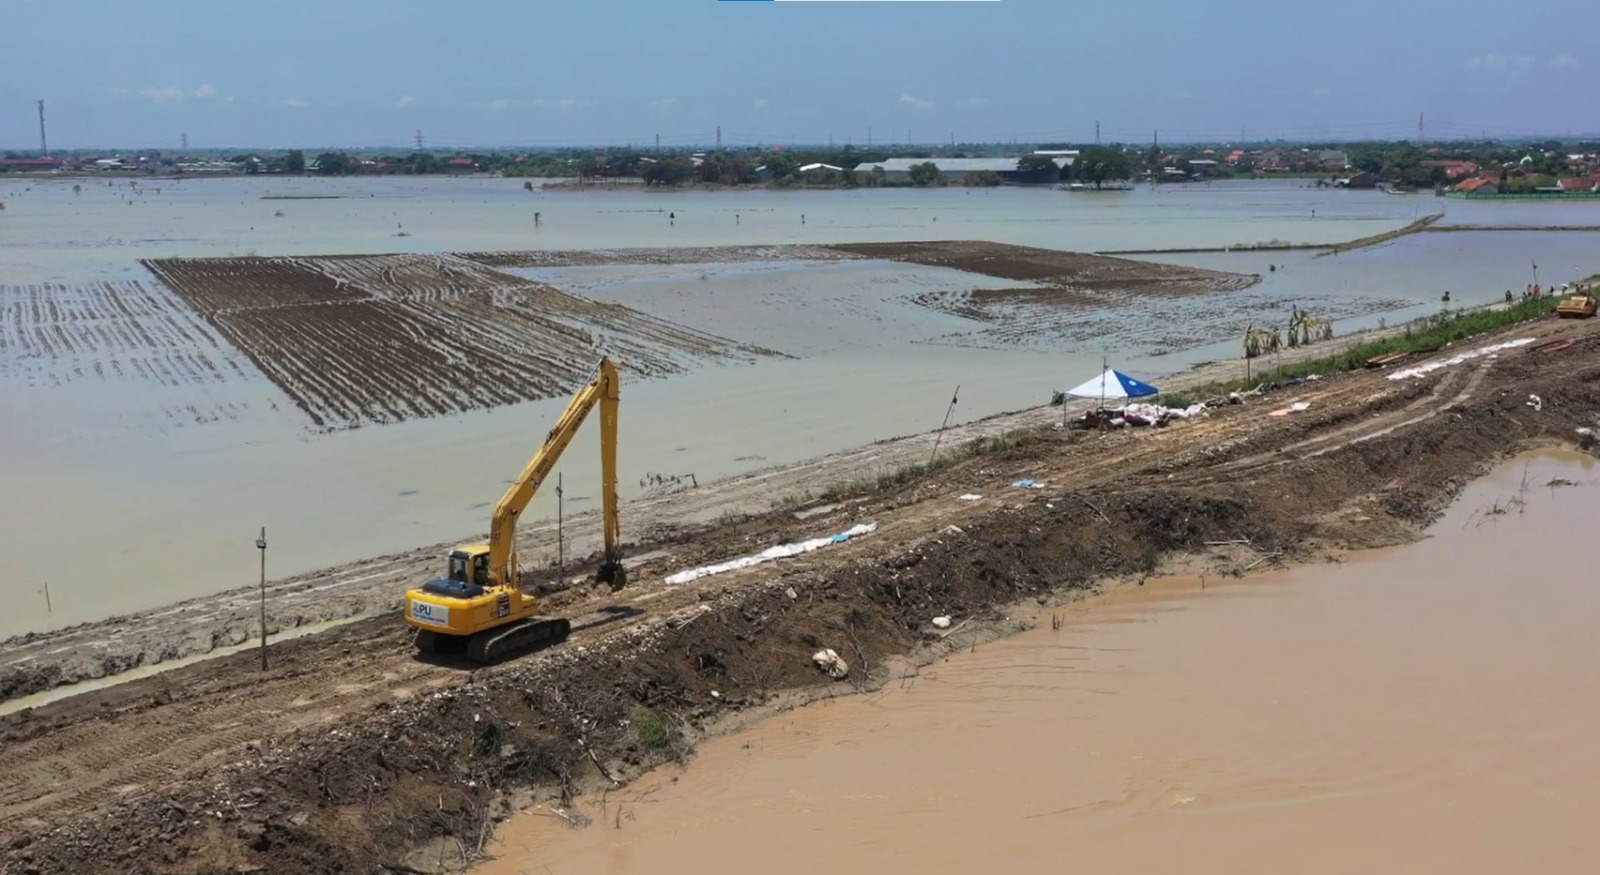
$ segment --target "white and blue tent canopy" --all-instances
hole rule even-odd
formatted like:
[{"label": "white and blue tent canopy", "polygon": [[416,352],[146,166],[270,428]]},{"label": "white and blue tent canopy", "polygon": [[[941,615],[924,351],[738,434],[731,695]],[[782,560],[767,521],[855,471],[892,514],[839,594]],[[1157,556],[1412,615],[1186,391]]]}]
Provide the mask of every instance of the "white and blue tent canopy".
[{"label": "white and blue tent canopy", "polygon": [[1085,399],[1119,400],[1142,397],[1159,394],[1159,389],[1113,369],[1107,367],[1103,374],[1067,391],[1068,396]]}]

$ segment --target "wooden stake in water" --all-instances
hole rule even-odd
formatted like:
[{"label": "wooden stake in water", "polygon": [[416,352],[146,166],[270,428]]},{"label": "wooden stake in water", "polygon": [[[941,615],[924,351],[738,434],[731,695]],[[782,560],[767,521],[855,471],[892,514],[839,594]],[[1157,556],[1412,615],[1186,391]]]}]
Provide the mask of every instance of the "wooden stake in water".
[{"label": "wooden stake in water", "polygon": [[47,604],[47,617],[53,618],[53,610],[48,583],[44,583],[43,591]]},{"label": "wooden stake in water", "polygon": [[932,453],[928,465],[931,468],[936,457],[943,432],[946,428],[951,415],[957,403],[960,385],[958,384],[953,395],[944,420],[937,434]]}]

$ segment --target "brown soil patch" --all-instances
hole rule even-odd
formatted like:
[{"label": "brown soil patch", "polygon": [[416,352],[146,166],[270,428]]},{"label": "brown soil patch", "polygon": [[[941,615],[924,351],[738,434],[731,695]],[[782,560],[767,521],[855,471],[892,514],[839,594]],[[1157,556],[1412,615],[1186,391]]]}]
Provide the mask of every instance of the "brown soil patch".
[{"label": "brown soil patch", "polygon": [[[1149,294],[1180,295],[1235,290],[1258,283],[1260,277],[1075,252],[1051,250],[982,241],[933,241],[929,242],[838,244],[831,248],[854,255],[950,268],[1003,279],[1035,282],[1069,291],[1125,291]],[[1035,298],[1042,290],[1028,290],[1024,294]]]},{"label": "brown soil patch", "polygon": [[732,263],[781,260],[842,260],[853,256],[832,247],[805,245],[766,245],[762,246],[725,246],[703,247],[528,251],[508,251],[457,253],[457,257],[492,267],[511,268],[525,268],[611,265]]},{"label": "brown soil patch", "polygon": [[623,368],[643,377],[681,372],[697,361],[772,354],[646,315],[626,307],[592,301],[452,256],[389,255],[297,258],[156,259],[143,263],[234,344],[320,428],[331,429],[441,415],[568,394],[588,378],[601,353],[613,355]]},{"label": "brown soil patch", "polygon": [[[611,597],[573,588],[551,597],[551,607],[576,621],[571,643],[503,666],[477,670],[416,660],[394,615],[272,647],[273,671],[258,673],[254,653],[226,658],[0,719],[0,824],[9,837],[3,872],[353,872],[400,866],[409,848],[447,843],[481,849],[495,819],[536,792],[553,799],[634,775],[665,758],[684,755],[699,736],[733,713],[763,709],[782,691],[819,683],[810,653],[833,647],[855,667],[838,691],[868,688],[883,676],[869,671],[894,654],[926,657],[1010,629],[1006,607],[1022,598],[1053,599],[1108,578],[1140,577],[1182,557],[1216,573],[1236,573],[1246,566],[1234,549],[1206,543],[1247,539],[1255,551],[1313,560],[1331,549],[1387,544],[1415,537],[1467,480],[1521,446],[1568,444],[1600,415],[1600,329],[1552,319],[1510,333],[1576,341],[1560,353],[1509,353],[1445,369],[1432,380],[1389,381],[1380,370],[1343,375],[1168,429],[1103,433],[1043,432],[1010,451],[983,456],[819,512],[803,522],[785,511],[662,534],[636,573],[634,590]],[[803,534],[837,531],[864,519],[880,524],[875,534],[797,558],[665,589],[656,575],[708,558],[727,558]],[[935,638],[926,624],[941,613],[972,620],[950,638]],[[1296,398],[1312,402],[1304,413],[1277,418],[1264,413]],[[1040,491],[1011,488],[1023,475],[1045,483]]]}]

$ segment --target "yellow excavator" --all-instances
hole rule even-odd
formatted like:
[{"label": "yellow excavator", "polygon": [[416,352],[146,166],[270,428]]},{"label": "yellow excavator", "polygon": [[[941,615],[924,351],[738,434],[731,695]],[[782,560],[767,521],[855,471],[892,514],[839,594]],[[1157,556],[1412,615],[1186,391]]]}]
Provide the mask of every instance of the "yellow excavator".
[{"label": "yellow excavator", "polygon": [[446,578],[433,580],[407,593],[406,623],[416,628],[416,647],[424,653],[464,654],[474,662],[489,664],[542,645],[560,643],[571,633],[569,619],[536,616],[537,599],[519,589],[514,538],[516,522],[596,404],[600,411],[604,554],[596,579],[616,590],[626,585],[626,574],[620,559],[616,461],[618,439],[619,375],[611,361],[603,356],[594,377],[578,392],[535,455],[502,497],[492,513],[489,543],[461,546],[448,553]]}]

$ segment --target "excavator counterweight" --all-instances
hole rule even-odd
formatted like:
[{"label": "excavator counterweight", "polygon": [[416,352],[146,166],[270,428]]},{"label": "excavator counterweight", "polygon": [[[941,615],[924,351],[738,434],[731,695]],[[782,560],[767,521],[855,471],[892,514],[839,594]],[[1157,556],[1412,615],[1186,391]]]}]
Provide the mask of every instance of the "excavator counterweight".
[{"label": "excavator counterweight", "polygon": [[568,619],[537,616],[537,598],[521,591],[514,540],[516,522],[593,409],[600,407],[603,533],[604,551],[596,579],[614,591],[626,585],[626,572],[621,561],[616,470],[619,396],[619,374],[609,358],[602,358],[594,377],[580,389],[532,459],[497,504],[492,516],[488,543],[459,546],[447,556],[447,575],[408,592],[406,622],[417,630],[416,647],[429,654],[463,654],[474,662],[492,663],[534,648],[564,641],[571,631]]}]

